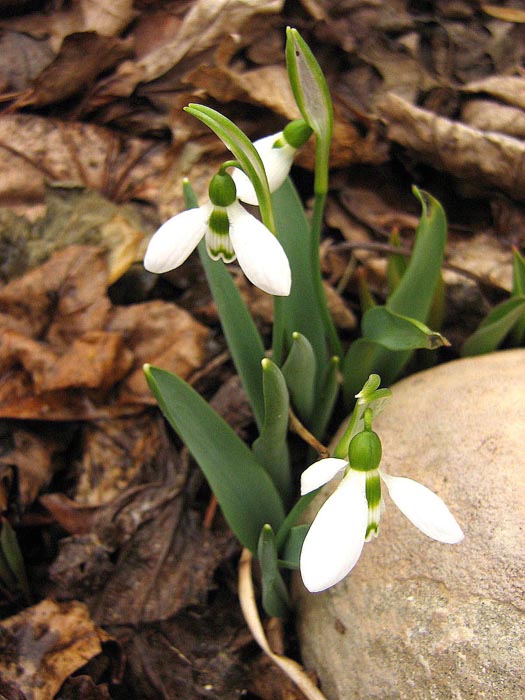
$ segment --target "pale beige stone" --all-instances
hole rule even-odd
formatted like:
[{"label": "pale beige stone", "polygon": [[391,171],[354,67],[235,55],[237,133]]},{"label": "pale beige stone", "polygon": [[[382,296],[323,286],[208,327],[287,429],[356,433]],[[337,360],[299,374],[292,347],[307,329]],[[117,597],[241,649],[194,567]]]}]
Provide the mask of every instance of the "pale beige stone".
[{"label": "pale beige stone", "polygon": [[525,350],[512,350],[452,362],[407,378],[393,387],[393,397],[385,412],[373,423],[384,444],[383,468],[391,474],[411,477],[430,487],[445,500],[465,532],[465,540],[457,545],[445,545],[427,538],[404,517],[386,495],[386,510],[381,521],[378,539],[365,545],[360,561],[345,580],[326,592],[309,595],[297,581],[297,614],[304,664],[318,674],[328,700],[518,700],[525,697],[525,552],[523,536],[525,512]]}]

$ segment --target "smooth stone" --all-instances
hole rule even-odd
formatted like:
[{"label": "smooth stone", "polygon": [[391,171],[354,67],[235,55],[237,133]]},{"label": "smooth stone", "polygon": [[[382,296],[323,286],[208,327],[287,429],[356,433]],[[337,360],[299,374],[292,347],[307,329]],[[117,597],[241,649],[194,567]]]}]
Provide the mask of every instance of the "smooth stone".
[{"label": "smooth stone", "polygon": [[[525,350],[519,349],[451,362],[406,378],[393,387],[393,396],[384,413],[373,422],[384,447],[382,466],[390,474],[412,477],[437,492],[453,512],[466,535],[462,544],[444,545],[427,538],[408,521],[385,495],[386,509],[381,520],[378,538],[366,544],[357,566],[342,582],[325,592],[310,595],[296,580],[297,624],[305,668],[316,671],[328,700],[517,700],[525,696],[525,552],[523,534],[525,519]],[[325,499],[323,494],[310,518]]]}]

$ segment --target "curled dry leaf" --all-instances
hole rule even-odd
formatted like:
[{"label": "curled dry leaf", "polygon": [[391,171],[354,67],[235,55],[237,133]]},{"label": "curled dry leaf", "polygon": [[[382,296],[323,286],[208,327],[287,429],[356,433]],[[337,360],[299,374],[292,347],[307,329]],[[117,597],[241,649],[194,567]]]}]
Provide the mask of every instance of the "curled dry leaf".
[{"label": "curled dry leaf", "polygon": [[0,185],[0,205],[25,210],[31,205],[41,205],[45,196],[45,186],[47,182],[58,182],[87,187],[98,191],[114,201],[126,201],[135,197],[145,201],[156,201],[166,168],[167,146],[162,143],[134,138],[127,139],[105,128],[78,122],[65,122],[28,115],[1,115],[0,120],[0,169],[3,175]]},{"label": "curled dry leaf", "polygon": [[175,37],[155,49],[136,62],[126,62],[120,66],[114,75],[101,87],[100,94],[107,93],[113,96],[129,96],[139,83],[149,82],[162,76],[179,63],[183,58],[194,56],[218,45],[223,37],[237,34],[245,24],[255,21],[255,16],[278,13],[282,8],[284,0],[197,0],[188,12],[180,26]]},{"label": "curled dry leaf", "polygon": [[462,88],[462,92],[474,94],[487,95],[496,98],[509,105],[515,106],[525,110],[525,78],[517,76],[501,76],[492,76],[479,80],[470,82]]},{"label": "curled dry leaf", "polygon": [[71,246],[54,254],[48,262],[0,288],[0,371],[5,379],[0,385],[0,416],[15,418],[42,418],[53,420],[87,419],[137,411],[137,404],[154,403],[142,372],[144,362],[157,363],[185,378],[203,363],[208,331],[185,311],[168,302],[156,301],[125,307],[112,307],[106,295],[107,271],[104,251],[93,247]]},{"label": "curled dry leaf", "polygon": [[29,87],[30,83],[53,61],[54,55],[46,39],[37,39],[21,32],[3,31],[0,35],[0,93],[8,92],[9,93],[22,91]]},{"label": "curled dry leaf", "polygon": [[94,32],[81,32],[68,35],[64,40],[57,56],[35,79],[31,88],[16,100],[10,109],[19,109],[28,105],[39,107],[62,101],[90,88],[98,75],[107,70],[132,53],[132,39],[121,40],[113,37],[99,35]]},{"label": "curled dry leaf", "polygon": [[474,99],[467,102],[462,108],[461,112],[462,120],[468,125],[478,130],[485,131],[494,131],[521,139],[525,139],[525,111],[519,108],[495,102],[491,100],[483,99]]},{"label": "curled dry leaf", "polygon": [[66,679],[74,672],[103,651],[102,645],[112,639],[108,634],[94,624],[85,605],[79,602],[60,603],[47,599],[40,603],[0,622],[0,672],[3,682],[11,684],[11,690],[15,690],[32,700],[49,700],[55,696]]},{"label": "curled dry leaf", "polygon": [[0,26],[26,33],[37,38],[47,36],[54,51],[58,52],[64,38],[72,33],[92,31],[104,36],[118,36],[134,17],[133,0],[116,0],[109,5],[101,0],[79,0],[62,10],[46,13],[37,12],[22,16],[1,20]]},{"label": "curled dry leaf", "polygon": [[388,137],[408,149],[422,160],[441,170],[464,180],[476,189],[485,188],[498,188],[518,200],[525,200],[525,143],[513,138],[491,132],[482,132],[462,124],[436,115],[426,110],[419,108],[392,94],[388,94],[377,103],[379,113],[387,125]]}]

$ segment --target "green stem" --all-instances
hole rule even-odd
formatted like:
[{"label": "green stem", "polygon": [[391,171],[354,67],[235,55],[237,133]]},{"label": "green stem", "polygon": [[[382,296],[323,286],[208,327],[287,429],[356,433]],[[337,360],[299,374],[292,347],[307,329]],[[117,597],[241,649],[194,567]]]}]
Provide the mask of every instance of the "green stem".
[{"label": "green stem", "polygon": [[[342,348],[330,313],[328,307],[326,298],[323,287],[319,252],[320,248],[320,242],[325,203],[327,194],[326,191],[315,190],[314,205],[311,222],[311,232],[310,236],[311,248],[311,266],[315,293],[317,298],[318,307],[320,311],[330,347],[330,354],[342,356]],[[318,179],[316,170],[316,181]]]},{"label": "green stem", "polygon": [[284,338],[285,330],[284,315],[285,317],[284,297],[278,296],[273,296],[273,318],[272,341],[272,359],[279,367],[282,364],[284,352]]}]

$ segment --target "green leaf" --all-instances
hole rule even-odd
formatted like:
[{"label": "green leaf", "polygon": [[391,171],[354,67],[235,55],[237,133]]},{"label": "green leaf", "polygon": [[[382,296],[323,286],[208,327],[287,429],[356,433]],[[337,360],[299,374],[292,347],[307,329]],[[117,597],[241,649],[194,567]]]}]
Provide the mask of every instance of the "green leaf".
[{"label": "green leaf", "polygon": [[272,527],[268,524],[263,526],[260,534],[257,551],[262,575],[262,601],[264,609],[270,616],[277,617],[286,617],[290,606],[288,592],[278,567],[277,552],[275,541],[275,536]]},{"label": "green leaf", "polygon": [[374,342],[390,350],[411,350],[420,348],[435,349],[444,345],[449,345],[448,341],[439,333],[431,330],[424,324],[416,320],[395,313],[384,306],[377,306],[368,310],[363,317],[362,324],[363,335],[370,341]]},{"label": "green leaf", "polygon": [[[429,194],[413,188],[415,196],[421,201],[422,213],[417,229],[411,258],[406,271],[395,290],[387,301],[386,308],[393,313],[424,323],[431,309],[436,289],[439,283],[446,241],[447,226],[445,214],[440,203]],[[389,384],[397,378],[411,357],[412,350],[390,350],[381,346],[365,336],[352,344],[343,361],[343,386],[345,402],[348,406],[352,405],[355,395],[368,375],[374,372],[380,374],[385,383]]]},{"label": "green leaf", "polygon": [[321,384],[322,390],[315,402],[315,410],[312,417],[311,424],[311,431],[313,435],[321,439],[325,433],[328,422],[330,419],[339,392],[340,384],[340,373],[339,369],[340,361],[339,357],[334,356],[326,368],[321,378]]},{"label": "green leaf", "polygon": [[[518,250],[514,248],[513,253],[513,277],[512,296],[525,296],[525,260]],[[512,346],[521,346],[525,341],[525,314],[524,317],[517,321],[510,334],[510,342]]]},{"label": "green leaf", "polygon": [[292,334],[293,343],[287,358],[282,367],[282,372],[287,384],[294,408],[301,419],[309,426],[314,407],[316,372],[317,372],[316,361],[313,349],[307,338],[297,331]]},{"label": "green leaf", "polygon": [[[205,241],[201,240],[198,246],[198,251],[212,295],[216,304],[223,331],[235,366],[251,405],[257,425],[261,426],[264,419],[263,391],[261,377],[260,364],[265,355],[263,343],[259,333],[237,287],[222,261],[213,261],[207,253]],[[183,184],[184,197],[187,208],[195,208],[199,205],[190,181],[185,180]]]},{"label": "green leaf", "polygon": [[279,368],[269,359],[265,357],[262,361],[262,380],[264,399],[264,420],[260,435],[252,445],[252,450],[260,464],[266,469],[286,503],[291,496],[291,478],[287,440],[289,417],[289,395],[285,380]]},{"label": "green leaf", "polygon": [[494,307],[477,329],[467,340],[462,346],[461,353],[462,357],[477,355],[495,351],[499,345],[515,325],[522,320],[525,315],[525,297],[512,297]]},{"label": "green leaf", "polygon": [[296,103],[305,120],[318,137],[329,142],[331,138],[333,126],[333,108],[327,83],[323,73],[313,53],[296,29],[287,26],[286,61],[290,82]]},{"label": "green leaf", "polygon": [[284,520],[284,511],[281,499],[270,477],[246,445],[214,410],[185,382],[175,375],[146,364],[144,369],[148,383],[163,413],[176,432],[186,445],[204,473],[231,529],[244,546],[255,552],[261,528],[268,522],[277,530]]},{"label": "green leaf", "polygon": [[268,181],[262,160],[249,138],[229,119],[215,110],[203,105],[190,104],[184,110],[204,123],[219,137],[234,156],[247,176],[251,181],[257,195],[262,221],[270,231],[275,232],[275,225]]},{"label": "green leaf", "polygon": [[[388,292],[390,296],[398,285],[407,269],[408,263],[406,256],[402,254],[389,254],[387,261],[387,276]],[[391,233],[389,242],[392,247],[401,248],[401,241],[399,236],[399,232],[396,230]]]},{"label": "green leaf", "polygon": [[3,518],[0,521],[0,577],[6,586],[11,590],[20,590],[24,593],[26,597],[29,597],[29,586],[26,574],[25,566],[16,535],[14,530],[7,519]]},{"label": "green leaf", "polygon": [[251,405],[258,428],[262,426],[264,418],[264,406],[261,370],[261,362],[265,356],[263,342],[252,318],[233,280],[222,261],[213,261],[208,255],[204,240],[199,243],[198,249],[201,260],[213,298],[217,306],[222,328],[234,363]]},{"label": "green leaf", "polygon": [[308,339],[314,351],[319,368],[326,364],[328,354],[323,319],[319,309],[313,279],[313,272],[310,257],[310,228],[298,195],[289,177],[279,189],[273,193],[272,197],[279,239],[289,260],[292,273],[292,288],[289,296],[276,299],[279,303],[274,312],[281,315],[281,319],[275,319],[276,326],[279,322],[282,327],[282,338],[277,338],[273,346],[273,359],[277,364],[281,364],[283,356],[290,348],[282,345],[284,339],[291,341],[293,331],[298,331]]},{"label": "green leaf", "polygon": [[305,538],[310,526],[306,524],[302,524],[291,528],[289,535],[284,546],[281,558],[279,561],[280,566],[284,568],[295,569],[299,568],[301,550]]},{"label": "green leaf", "polygon": [[287,515],[283,523],[279,529],[276,536],[276,546],[278,553],[283,548],[291,530],[295,525],[314,498],[319,491],[317,488],[316,490],[308,493],[300,497],[296,503]]}]

